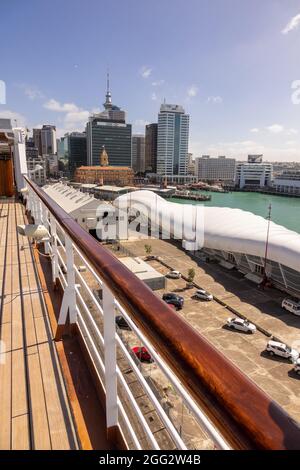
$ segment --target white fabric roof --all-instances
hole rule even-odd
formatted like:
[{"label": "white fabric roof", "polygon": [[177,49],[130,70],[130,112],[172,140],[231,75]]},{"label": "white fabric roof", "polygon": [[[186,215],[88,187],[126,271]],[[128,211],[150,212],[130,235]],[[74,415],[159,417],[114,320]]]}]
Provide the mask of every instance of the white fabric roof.
[{"label": "white fabric roof", "polygon": [[81,210],[94,209],[98,207],[100,202],[92,196],[86,193],[81,192],[76,189],[61,183],[57,183],[53,185],[45,185],[42,189],[58,204],[69,214],[79,209]]},{"label": "white fabric roof", "polygon": [[[123,195],[116,199],[115,205],[130,206],[140,204],[138,209],[148,215],[151,213],[152,220],[156,213],[161,212],[160,224],[163,229],[170,227],[170,214],[172,214],[171,232],[180,231],[183,219],[185,223],[182,239],[195,239],[195,231],[199,247],[203,247],[231,252],[243,253],[264,258],[265,254],[268,221],[263,218],[252,213],[237,209],[218,207],[209,207],[200,205],[180,204],[167,201],[150,191],[138,191]],[[268,259],[272,260],[300,272],[300,234],[271,222],[270,227],[268,254]]]}]

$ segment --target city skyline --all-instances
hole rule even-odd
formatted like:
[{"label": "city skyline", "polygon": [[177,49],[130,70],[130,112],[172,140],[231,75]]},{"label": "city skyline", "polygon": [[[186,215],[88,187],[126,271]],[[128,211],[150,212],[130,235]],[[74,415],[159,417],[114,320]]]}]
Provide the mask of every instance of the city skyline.
[{"label": "city skyline", "polygon": [[[190,0],[187,5],[177,0],[170,5],[167,1],[148,5],[132,0],[127,2],[113,1],[109,5],[91,0],[84,11],[80,0],[72,1],[72,15],[58,17],[59,3],[55,0],[49,6],[33,0],[24,6],[13,1],[2,7],[1,29],[9,39],[9,48],[1,50],[3,68],[0,77],[6,84],[6,104],[0,104],[0,117],[7,117],[30,129],[47,124],[56,125],[59,137],[66,132],[83,131],[91,113],[101,111],[106,91],[106,72],[109,67],[111,78],[111,91],[114,102],[127,112],[127,122],[133,123],[133,133],[144,133],[146,123],[156,122],[160,105],[165,98],[167,103],[181,104],[191,117],[189,151],[198,157],[203,154],[218,155],[244,159],[251,153],[263,153],[266,161],[300,161],[300,106],[294,98],[299,78],[297,58],[300,35],[299,2],[292,0],[284,4],[275,0],[266,0],[263,5],[255,0],[242,5],[233,0],[208,2]],[[45,27],[48,33],[53,32],[48,50],[43,40]],[[14,20],[14,36],[9,34],[9,22]],[[27,49],[22,54],[24,42]],[[41,21],[46,16],[47,24]],[[102,41],[101,37],[112,38]]]}]

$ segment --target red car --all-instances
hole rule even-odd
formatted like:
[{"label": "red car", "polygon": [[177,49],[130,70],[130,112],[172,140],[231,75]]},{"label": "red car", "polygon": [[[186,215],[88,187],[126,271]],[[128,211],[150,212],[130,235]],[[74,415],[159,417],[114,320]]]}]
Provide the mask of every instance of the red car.
[{"label": "red car", "polygon": [[140,361],[141,362],[152,363],[153,361],[152,357],[151,356],[145,347],[141,347],[137,346],[132,348],[132,351]]}]

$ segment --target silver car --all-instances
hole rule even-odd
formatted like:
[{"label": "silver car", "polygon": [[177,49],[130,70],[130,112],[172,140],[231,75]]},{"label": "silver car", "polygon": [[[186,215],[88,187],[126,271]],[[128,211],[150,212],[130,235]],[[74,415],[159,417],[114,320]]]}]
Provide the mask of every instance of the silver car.
[{"label": "silver car", "polygon": [[213,295],[209,293],[203,289],[199,289],[195,292],[194,297],[201,300],[212,301],[213,299]]},{"label": "silver car", "polygon": [[228,318],[227,322],[227,326],[232,329],[234,329],[245,332],[254,334],[256,331],[256,326],[248,321],[248,320],[236,317],[234,318]]}]

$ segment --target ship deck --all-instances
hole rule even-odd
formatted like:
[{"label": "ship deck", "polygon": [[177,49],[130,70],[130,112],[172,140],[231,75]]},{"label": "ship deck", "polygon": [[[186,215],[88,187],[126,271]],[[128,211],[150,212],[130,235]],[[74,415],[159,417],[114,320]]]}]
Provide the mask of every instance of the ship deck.
[{"label": "ship deck", "polygon": [[77,438],[61,369],[40,281],[37,271],[32,248],[27,238],[19,235],[16,228],[17,224],[25,224],[24,206],[12,199],[0,199],[0,286],[1,290],[0,325],[0,449],[78,449]]}]

